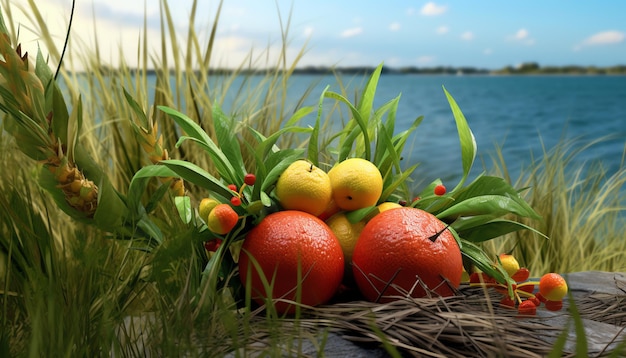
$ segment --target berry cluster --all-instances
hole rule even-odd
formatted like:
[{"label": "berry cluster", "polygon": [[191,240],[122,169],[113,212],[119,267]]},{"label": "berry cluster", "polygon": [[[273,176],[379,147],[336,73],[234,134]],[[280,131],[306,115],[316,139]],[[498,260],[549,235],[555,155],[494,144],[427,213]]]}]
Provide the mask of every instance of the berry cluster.
[{"label": "berry cluster", "polygon": [[[509,276],[515,283],[511,284],[511,291],[509,291],[509,285],[497,282],[495,279],[482,272],[475,272],[470,275],[470,286],[475,286],[492,287],[504,295],[500,302],[500,306],[513,309],[517,306],[519,315],[535,315],[538,307],[543,303],[546,309],[552,311],[557,311],[561,309],[563,305],[563,299],[567,293],[568,289],[565,279],[560,275],[556,273],[548,273],[542,276],[539,281],[533,280],[529,280],[530,273],[527,268],[522,267]],[[538,291],[535,290],[535,286],[538,286]],[[511,296],[509,292],[513,292]]]},{"label": "berry cluster", "polygon": [[[234,193],[230,200],[230,204],[222,203],[212,198],[203,198],[199,205],[199,215],[206,223],[209,230],[213,233],[219,235],[226,235],[234,228],[239,220],[239,216],[233,208],[242,205],[243,191],[245,187],[254,185],[256,181],[256,175],[249,173],[244,176],[244,184],[238,189],[235,184],[229,184],[228,188]],[[216,252],[222,243],[222,239],[216,238],[205,243],[205,249],[209,252]]]}]

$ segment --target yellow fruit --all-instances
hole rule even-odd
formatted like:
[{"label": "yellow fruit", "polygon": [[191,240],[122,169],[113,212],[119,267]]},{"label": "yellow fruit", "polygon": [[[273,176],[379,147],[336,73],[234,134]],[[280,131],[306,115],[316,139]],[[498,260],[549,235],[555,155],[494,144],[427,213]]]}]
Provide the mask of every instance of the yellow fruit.
[{"label": "yellow fruit", "polygon": [[351,223],[346,216],[344,212],[340,212],[330,217],[326,222],[339,241],[344,255],[345,269],[344,279],[351,279],[352,275],[352,270],[351,265],[353,252],[360,234],[364,227],[367,221],[363,220],[355,223]]},{"label": "yellow fruit", "polygon": [[330,180],[327,173],[305,160],[297,160],[288,167],[280,176],[276,185],[276,195],[281,206],[287,210],[297,210],[306,212],[311,214],[317,216],[323,213],[329,205],[332,198],[332,190]]},{"label": "yellow fruit", "polygon": [[371,162],[361,158],[351,158],[339,163],[332,168],[328,174],[331,182],[333,199],[341,209],[349,211],[375,205],[379,199],[383,189],[383,181],[382,176],[378,168]]},{"label": "yellow fruit", "polygon": [[402,207],[400,204],[392,202],[383,202],[377,206],[379,211],[379,212],[383,212],[387,210],[396,208],[400,208]]},{"label": "yellow fruit", "polygon": [[508,276],[513,276],[520,268],[520,266],[518,262],[513,255],[503,253],[499,255],[500,261],[504,270],[510,275]]},{"label": "yellow fruit", "polygon": [[207,223],[208,219],[209,214],[213,208],[219,204],[220,203],[216,200],[211,198],[203,198],[200,203],[199,206],[198,210],[199,212],[199,216]]}]

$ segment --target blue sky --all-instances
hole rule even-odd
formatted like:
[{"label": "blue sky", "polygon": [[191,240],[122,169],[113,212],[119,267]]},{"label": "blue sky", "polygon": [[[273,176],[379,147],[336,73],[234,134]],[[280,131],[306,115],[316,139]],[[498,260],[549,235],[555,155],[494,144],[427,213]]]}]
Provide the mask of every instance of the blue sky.
[{"label": "blue sky", "polygon": [[[224,0],[216,46],[216,61],[223,66],[237,66],[252,50],[262,66],[266,58],[274,59],[282,46],[279,13],[284,25],[289,21],[288,60],[292,60],[304,46],[307,50],[300,65],[374,66],[382,62],[391,67],[471,66],[485,68],[499,68],[531,61],[546,65],[586,65],[607,66],[626,63],[626,1],[619,0],[589,1],[485,1],[481,0],[403,1],[342,1]],[[79,51],[92,48],[94,15],[102,57],[115,65],[121,46],[130,64],[136,56],[137,41],[146,13],[152,50],[159,47],[159,0],[149,0],[139,0],[78,0],[73,36],[82,38]],[[50,28],[56,32],[61,45],[71,0],[38,0],[38,4],[47,18]],[[202,40],[206,41],[218,1],[200,0],[196,28]],[[180,37],[184,41],[192,0],[169,1]],[[271,54],[265,57],[265,48]]]}]

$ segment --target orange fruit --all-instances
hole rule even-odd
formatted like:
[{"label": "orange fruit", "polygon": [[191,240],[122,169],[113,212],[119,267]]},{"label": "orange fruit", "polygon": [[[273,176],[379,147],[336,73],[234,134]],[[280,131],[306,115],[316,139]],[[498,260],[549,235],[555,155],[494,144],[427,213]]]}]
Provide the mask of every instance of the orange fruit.
[{"label": "orange fruit", "polygon": [[349,211],[376,205],[382,193],[383,187],[383,181],[382,176],[378,168],[370,161],[360,158],[349,158],[335,165],[328,173],[332,188],[332,196],[338,207],[344,210]]},{"label": "orange fruit", "polygon": [[229,204],[222,203],[217,205],[212,209],[208,215],[207,225],[210,231],[216,234],[224,235],[231,231],[237,223],[239,218],[237,213],[234,210]]},{"label": "orange fruit", "polygon": [[[461,251],[452,233],[446,229],[446,225],[430,213],[416,208],[404,207],[385,211],[375,216],[365,226],[358,240],[352,256],[354,277],[361,293],[369,300],[374,301],[378,299],[383,302],[391,300],[388,296],[403,296],[408,292],[414,297],[422,297],[428,295],[421,285],[425,286],[431,291],[442,296],[454,295],[454,289],[459,287],[463,269]],[[394,286],[401,288],[400,292]]]},{"label": "orange fruit", "polygon": [[198,209],[199,216],[206,222],[208,221],[208,217],[213,208],[219,204],[220,203],[216,200],[211,198],[203,198],[200,203]]},{"label": "orange fruit", "polygon": [[509,254],[502,253],[499,256],[501,264],[504,269],[508,274],[509,276],[513,276],[520,268],[520,266],[518,262],[514,256]]},{"label": "orange fruit", "polygon": [[326,223],[335,235],[340,243],[344,257],[345,266],[344,281],[352,281],[352,267],[351,269],[353,251],[359,237],[366,223],[364,220],[353,223],[349,221],[344,212],[340,212],[330,217],[326,222]]},{"label": "orange fruit", "polygon": [[568,291],[568,287],[566,282],[564,278],[560,275],[556,273],[549,273],[542,276],[539,283],[539,293],[546,299],[552,301],[560,301],[564,298]]},{"label": "orange fruit", "polygon": [[330,180],[327,173],[305,160],[297,160],[288,166],[286,170],[280,175],[276,185],[276,195],[281,206],[287,210],[300,210],[311,214],[317,216],[323,213],[329,205],[332,197],[332,190]]},{"label": "orange fruit", "polygon": [[[328,226],[316,216],[300,211],[288,210],[273,213],[267,216],[247,234],[241,249],[239,261],[239,272],[241,281],[245,286],[250,285],[253,299],[260,304],[265,304],[267,298],[296,301],[298,285],[301,292],[300,300],[302,304],[313,306],[327,302],[334,294],[341,283],[344,271],[344,256],[339,242]],[[279,313],[292,312],[296,307],[289,302],[277,301],[274,306]]]}]

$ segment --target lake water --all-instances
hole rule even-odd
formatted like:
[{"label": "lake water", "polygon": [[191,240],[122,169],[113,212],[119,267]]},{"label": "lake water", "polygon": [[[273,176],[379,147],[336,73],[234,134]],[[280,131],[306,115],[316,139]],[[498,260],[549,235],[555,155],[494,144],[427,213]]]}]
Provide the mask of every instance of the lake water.
[{"label": "lake water", "polygon": [[[528,166],[532,157],[540,158],[544,149],[549,149],[565,139],[579,138],[580,146],[597,139],[608,137],[584,151],[574,159],[573,165],[582,165],[591,161],[601,161],[611,175],[621,168],[626,142],[626,76],[463,76],[389,75],[382,74],[374,103],[377,107],[400,94],[401,98],[397,115],[397,132],[403,129],[423,114],[424,119],[405,148],[404,157],[408,164],[421,163],[414,175],[417,187],[438,178],[455,186],[462,174],[459,142],[454,119],[442,88],[443,85],[454,97],[464,114],[475,136],[478,147],[478,154],[474,167],[473,176],[488,168],[496,146],[500,147],[513,179],[517,178],[521,169]],[[290,79],[290,94],[295,102],[313,83],[317,83],[305,105],[315,105],[324,87],[329,84],[331,90],[339,91],[338,80],[332,76],[296,75]],[[363,87],[366,77],[345,76],[341,79],[351,93]]]}]

